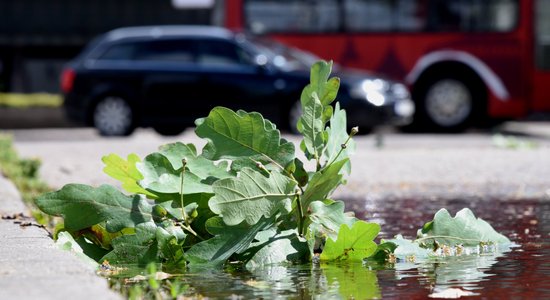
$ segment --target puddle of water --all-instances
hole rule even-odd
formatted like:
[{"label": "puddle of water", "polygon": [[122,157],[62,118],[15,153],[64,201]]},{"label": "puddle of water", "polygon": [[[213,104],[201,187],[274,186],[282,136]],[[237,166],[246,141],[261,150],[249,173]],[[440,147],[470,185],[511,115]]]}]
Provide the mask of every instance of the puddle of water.
[{"label": "puddle of water", "polygon": [[378,223],[382,226],[381,238],[391,238],[398,233],[410,238],[415,237],[417,229],[432,218],[434,213],[441,207],[447,208],[453,215],[463,207],[470,207],[478,217],[485,219],[497,230],[519,245],[508,252],[457,257],[445,260],[420,263],[399,263],[392,266],[365,265],[361,264],[331,265],[272,266],[253,270],[215,271],[188,273],[176,279],[189,287],[186,294],[215,298],[246,299],[254,298],[273,299],[346,299],[393,298],[422,299],[429,297],[460,297],[501,299],[537,299],[550,298],[550,202],[528,200],[511,202],[489,201],[472,202],[463,200],[443,201],[400,200],[375,203],[349,199],[347,207],[352,207],[358,218]]},{"label": "puddle of water", "polygon": [[356,208],[358,217],[366,218],[380,223],[383,231],[380,236],[384,238],[390,238],[396,233],[400,232],[409,237],[415,237],[417,228],[421,227],[425,221],[430,220],[439,208],[444,207],[453,215],[463,207],[470,207],[478,217],[485,219],[499,232],[507,236],[519,246],[506,253],[492,255],[459,257],[444,264],[435,263],[413,266],[407,270],[386,270],[377,272],[383,297],[391,297],[424,298],[430,294],[451,288],[457,288],[475,293],[484,298],[499,299],[503,298],[532,299],[550,298],[550,202],[533,200],[511,201],[506,202],[495,200],[473,201],[460,200],[444,201],[402,200],[379,203],[367,202],[363,210]]}]

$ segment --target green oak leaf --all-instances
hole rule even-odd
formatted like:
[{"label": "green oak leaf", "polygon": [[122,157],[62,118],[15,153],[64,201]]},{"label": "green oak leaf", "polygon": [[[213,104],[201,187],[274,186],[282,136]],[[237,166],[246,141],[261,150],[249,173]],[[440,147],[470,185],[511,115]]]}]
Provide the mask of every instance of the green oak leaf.
[{"label": "green oak leaf", "polygon": [[335,77],[329,79],[332,67],[332,62],[318,61],[312,65],[310,73],[310,82],[304,89],[302,93],[308,96],[311,96],[313,92],[316,92],[323,106],[327,106],[331,104],[335,99],[337,95],[340,83],[339,78]]},{"label": "green oak leaf", "polygon": [[396,244],[390,241],[388,241],[382,240],[380,244],[378,245],[375,253],[367,259],[369,260],[381,262],[385,262],[389,260],[390,255],[394,254],[395,249],[396,250],[397,246]]},{"label": "green oak leaf", "polygon": [[316,237],[326,236],[334,240],[336,240],[338,236],[338,232],[342,225],[344,224],[351,228],[357,220],[356,218],[350,216],[344,212],[345,205],[343,201],[338,201],[327,204],[321,201],[312,201],[309,207],[310,214],[308,215],[311,222],[309,229],[313,232]]},{"label": "green oak leaf", "polygon": [[434,255],[434,253],[432,250],[424,248],[414,241],[405,238],[401,235],[397,235],[394,239],[386,240],[382,241],[385,243],[393,243],[396,247],[393,252],[396,258],[405,261],[416,261],[420,259],[424,259]]},{"label": "green oak leaf", "polygon": [[159,152],[169,160],[175,170],[181,170],[182,166],[182,159],[185,158],[187,162],[186,165],[190,172],[202,179],[212,178],[219,179],[235,176],[228,172],[228,164],[226,161],[222,161],[216,165],[214,162],[202,156],[203,155],[197,155],[196,147],[192,144],[185,144],[179,142],[175,143],[167,144],[160,147]]},{"label": "green oak leaf", "polygon": [[[154,153],[147,156],[142,163],[138,163],[137,167],[143,175],[144,179],[140,181],[140,185],[147,189],[158,193],[169,194],[179,194],[181,190],[181,178],[182,174],[181,170],[175,170],[170,161],[163,155],[159,153]],[[208,193],[212,193],[212,189],[210,183],[206,180],[198,176],[187,169],[184,175],[183,194]]]},{"label": "green oak leaf", "polygon": [[142,162],[136,154],[129,154],[126,160],[115,154],[110,154],[101,158],[105,165],[103,171],[109,176],[120,181],[123,189],[130,193],[136,193],[143,194],[150,198],[155,199],[156,195],[141,187],[138,182],[144,178],[136,167],[136,163]]},{"label": "green oak leaf", "polygon": [[288,262],[296,262],[303,261],[307,258],[308,252],[308,246],[306,241],[298,236],[297,230],[293,229],[285,230],[280,232],[275,228],[273,227],[258,233],[255,238],[255,242],[251,244],[248,251],[251,258],[247,259],[246,268],[252,269],[257,267]]},{"label": "green oak leaf", "polygon": [[74,240],[79,244],[83,251],[85,255],[94,260],[98,262],[99,262],[102,257],[110,251],[104,248],[103,248],[82,236],[79,237]]},{"label": "green oak leaf", "polygon": [[480,218],[476,218],[472,211],[468,208],[464,208],[457,213],[453,218],[446,209],[439,210],[435,215],[433,221],[427,223],[423,228],[418,231],[418,237],[428,242],[436,241],[442,245],[454,246],[459,244],[465,246],[477,246],[480,242],[487,243],[492,243],[504,245],[511,244],[510,240],[503,235],[495,231],[490,224]]},{"label": "green oak leaf", "polygon": [[215,107],[206,118],[201,118],[196,121],[196,134],[200,137],[205,139],[209,142],[204,146],[202,155],[210,160],[229,159],[235,160],[241,159],[259,162],[263,164],[271,164],[282,170],[295,158],[295,149],[294,144],[281,138],[280,133],[272,123],[263,118],[261,114],[257,113],[248,113],[241,111],[236,113],[229,109],[221,107]]},{"label": "green oak leaf", "polygon": [[277,172],[271,172],[268,178],[261,173],[245,167],[236,178],[228,178],[217,181],[212,186],[215,196],[210,199],[209,204],[210,208],[213,212],[222,216],[225,223],[229,225],[236,225],[244,221],[250,224],[255,224],[262,216],[269,217],[280,211],[283,212],[290,212],[292,199],[296,194],[296,183],[289,178]]},{"label": "green oak leaf", "polygon": [[120,231],[110,233],[112,232],[107,231],[105,222],[102,222],[89,227],[72,233],[76,237],[80,236],[84,237],[95,244],[105,249],[111,249],[111,241],[115,238],[124,234],[134,233],[134,228],[126,228]]},{"label": "green oak leaf", "polygon": [[337,240],[327,239],[322,253],[320,257],[321,261],[339,261],[343,260],[354,261],[360,261],[372,255],[376,250],[377,246],[373,239],[376,237],[380,230],[380,226],[375,223],[369,223],[362,221],[357,221],[351,228],[346,225],[342,225],[339,231]]},{"label": "green oak leaf", "polygon": [[338,78],[329,78],[332,66],[332,62],[318,61],[311,67],[310,82],[303,90],[300,99],[303,114],[298,121],[297,128],[304,137],[302,144],[304,151],[317,160],[321,157],[322,152],[327,140],[327,134],[324,130],[325,123],[332,117],[333,110],[330,105],[336,97],[340,82]]},{"label": "green oak leaf", "polygon": [[151,222],[143,223],[136,226],[136,233],[131,235],[124,235],[112,240],[113,250],[106,254],[100,261],[108,260],[112,264],[137,264],[140,266],[144,266],[151,262],[157,262],[159,254],[158,245],[156,238],[156,234],[157,226]]},{"label": "green oak leaf", "polygon": [[186,236],[181,227],[170,224],[170,222],[164,222],[171,225],[165,225],[161,228],[157,228],[156,234],[156,238],[158,242],[159,250],[161,257],[164,261],[164,265],[169,269],[179,270],[178,268],[185,266],[186,262],[182,248],[184,240]]},{"label": "green oak leaf", "polygon": [[152,220],[152,206],[144,199],[138,196],[129,197],[123,194],[110,185],[103,185],[98,188],[80,184],[68,184],[58,191],[45,194],[39,197],[35,203],[42,211],[50,215],[61,216],[64,218],[64,226],[69,231],[75,231],[87,228],[102,222],[106,222],[106,229],[110,232],[116,232],[128,227],[134,227],[138,224],[148,222]]},{"label": "green oak leaf", "polygon": [[55,243],[60,249],[74,253],[81,261],[85,263],[89,266],[94,269],[99,266],[97,262],[85,254],[84,250],[82,248],[79,243],[75,240],[71,234],[65,231],[63,231],[58,233]]},{"label": "green oak leaf", "polygon": [[[324,149],[323,156],[326,162],[330,163],[331,162],[348,158],[355,152],[355,142],[351,139],[348,141],[345,149],[342,149],[342,145],[345,144],[349,136],[347,129],[346,112],[340,108],[339,103],[336,103],[334,113],[330,120],[330,126],[328,126],[326,130],[328,133],[328,140],[326,148]],[[351,163],[348,161],[342,170],[349,174],[351,173]]]},{"label": "green oak leaf", "polygon": [[323,106],[316,92],[313,92],[313,94],[306,97],[311,98],[304,104],[302,116],[299,119],[297,126],[298,131],[303,134],[304,140],[303,138],[305,149],[306,147],[307,152],[318,158],[320,156],[325,145],[324,132],[323,133],[324,125],[322,116],[323,114]]},{"label": "green oak leaf", "polygon": [[136,228],[136,234],[120,236],[112,241],[113,250],[106,254],[100,261],[107,260],[112,264],[136,264],[141,267],[145,266],[150,263],[167,262],[172,267],[185,265],[182,247],[182,241],[177,237],[182,235],[181,229],[167,229],[157,226],[154,222],[140,223]]},{"label": "green oak leaf", "polygon": [[321,201],[328,198],[329,194],[341,184],[343,176],[342,176],[340,171],[344,165],[348,162],[348,159],[343,159],[332,164],[323,169],[319,172],[316,172],[309,181],[309,182],[302,197],[304,207],[308,207],[312,201]]},{"label": "green oak leaf", "polygon": [[299,159],[295,158],[293,162],[287,166],[287,170],[284,172],[293,174],[294,179],[298,182],[298,185],[302,187],[306,186],[309,180],[309,176],[306,170],[305,170],[303,162]]},{"label": "green oak leaf", "polygon": [[244,222],[234,226],[228,226],[221,217],[213,217],[206,222],[207,229],[214,237],[196,244],[192,246],[189,250],[185,252],[185,256],[190,266],[220,266],[235,253],[240,253],[246,250],[250,245],[258,232],[273,225],[274,218],[261,218],[255,225],[250,225]]},{"label": "green oak leaf", "polygon": [[[203,237],[209,236],[209,233],[206,231],[205,224],[207,220],[216,215],[210,209],[208,203],[213,194],[202,193],[200,194],[188,194],[184,195],[183,200],[185,207],[185,211],[188,217],[188,220],[196,232]],[[169,198],[163,198],[164,202],[158,202],[153,208],[153,214],[156,218],[155,210],[160,211],[162,215],[179,220],[183,220],[183,216],[181,208],[180,195],[177,194],[164,195],[173,197]]]},{"label": "green oak leaf", "polygon": [[[208,235],[208,232],[205,224],[206,224],[207,220],[215,216],[215,215],[211,210],[209,206],[209,201],[213,194],[196,194],[195,197],[190,198],[190,204],[197,204],[196,212],[198,215],[194,217],[192,223],[193,227],[197,233],[204,237]],[[193,214],[188,214],[191,216]]]}]

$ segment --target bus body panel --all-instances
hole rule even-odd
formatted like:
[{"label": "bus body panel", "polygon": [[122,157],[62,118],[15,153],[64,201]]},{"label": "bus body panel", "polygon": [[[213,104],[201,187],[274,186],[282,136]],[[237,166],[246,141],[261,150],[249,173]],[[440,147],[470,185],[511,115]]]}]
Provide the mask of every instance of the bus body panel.
[{"label": "bus body panel", "polygon": [[527,33],[530,34],[529,39],[530,53],[532,53],[530,64],[532,68],[529,73],[533,77],[528,81],[531,83],[530,88],[532,92],[532,100],[531,104],[534,111],[550,111],[550,63],[548,63],[550,55],[546,54],[545,61],[539,61],[536,56],[538,49],[550,49],[550,40],[549,38],[550,32],[544,32],[550,29],[550,3],[546,0],[538,0],[536,1],[528,0],[529,5],[524,11],[524,18],[528,20],[527,26],[530,26]]},{"label": "bus body panel", "polygon": [[532,109],[535,111],[550,111],[550,72],[546,71],[539,71],[537,70],[533,76],[533,94]]},{"label": "bus body panel", "polygon": [[[271,36],[282,42],[314,53],[325,59],[332,59],[347,67],[351,67],[368,70],[387,75],[397,79],[405,79],[422,58],[434,52],[444,50],[468,53],[485,63],[490,70],[502,81],[509,95],[508,99],[503,99],[493,90],[489,89],[489,113],[494,117],[520,117],[526,114],[527,106],[524,100],[526,92],[525,87],[519,79],[524,72],[522,68],[525,60],[522,56],[523,50],[521,45],[514,36],[510,38],[498,36],[487,38],[467,36],[463,34],[434,36],[430,35],[413,34],[375,35],[351,36],[298,34],[275,34]],[[449,57],[447,61],[461,61]],[[415,82],[406,82],[413,87]]]},{"label": "bus body panel", "polygon": [[[483,75],[479,74],[487,88],[487,111],[490,117],[522,117],[533,111],[550,111],[550,67],[546,70],[535,67],[535,18],[537,1],[544,3],[544,0],[519,0],[517,24],[514,29],[508,32],[358,32],[298,33],[294,32],[268,33],[269,36],[282,42],[313,53],[325,59],[333,60],[345,66],[377,72],[404,81],[423,58],[438,51],[453,51],[467,53],[483,63],[505,87],[508,97],[504,97]],[[235,30],[246,30],[246,24],[243,0],[226,1],[226,11],[225,26]],[[540,19],[550,19],[550,10],[548,15],[539,16]],[[407,82],[414,89],[416,81]],[[478,68],[473,67],[475,72],[479,72]],[[460,58],[455,60],[461,62]]]}]

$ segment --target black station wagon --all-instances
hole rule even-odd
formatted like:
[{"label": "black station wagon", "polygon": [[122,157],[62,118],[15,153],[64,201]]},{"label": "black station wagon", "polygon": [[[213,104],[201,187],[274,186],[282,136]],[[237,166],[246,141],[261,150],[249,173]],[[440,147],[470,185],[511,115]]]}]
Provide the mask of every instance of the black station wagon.
[{"label": "black station wagon", "polygon": [[[177,134],[193,124],[196,118],[206,116],[213,107],[220,106],[249,111],[258,111],[281,127],[292,130],[300,114],[299,100],[302,88],[309,82],[309,68],[318,58],[310,54],[266,39],[233,32],[222,28],[202,26],[154,26],[117,29],[98,37],[75,59],[67,65],[62,74],[61,84],[65,97],[65,111],[71,120],[95,126],[102,135],[128,135],[137,127],[152,127],[159,133],[169,135]],[[349,125],[371,128],[381,124],[404,124],[410,121],[415,108],[406,86],[368,73],[348,70],[335,66],[333,74],[341,78],[341,86],[337,99],[347,112]]]}]

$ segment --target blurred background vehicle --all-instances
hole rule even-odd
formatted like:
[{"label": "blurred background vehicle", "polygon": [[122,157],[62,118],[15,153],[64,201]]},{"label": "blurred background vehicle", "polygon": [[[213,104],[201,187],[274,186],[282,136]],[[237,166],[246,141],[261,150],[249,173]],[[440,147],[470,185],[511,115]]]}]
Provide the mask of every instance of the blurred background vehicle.
[{"label": "blurred background vehicle", "polygon": [[[207,115],[214,106],[221,106],[249,111],[258,111],[281,127],[293,130],[301,113],[300,96],[303,87],[309,83],[309,69],[318,58],[311,54],[266,39],[235,33],[223,28],[206,26],[152,26],[123,28],[111,31],[97,38],[74,60],[63,70],[62,87],[65,97],[64,105],[68,116],[73,120],[94,126],[104,135],[127,135],[139,126],[152,127],[161,134],[172,135],[181,133],[185,128],[194,124],[194,120]],[[414,106],[406,86],[365,72],[335,67],[334,74],[342,78],[338,100],[348,114],[349,123],[366,129],[383,124],[401,125],[409,123],[414,112]]]},{"label": "blurred background vehicle", "polygon": [[22,94],[44,92],[59,95],[58,76],[64,63],[76,56],[94,36],[119,27],[172,24],[212,24],[239,31],[265,35],[285,44],[305,50],[325,59],[334,61],[343,66],[366,70],[405,82],[410,89],[417,108],[412,128],[427,131],[460,131],[475,125],[493,124],[492,120],[520,119],[537,114],[547,119],[550,106],[550,2],[546,0],[464,0],[460,1],[444,0],[232,0],[122,0],[118,1],[102,0],[88,1],[54,0],[49,1],[19,0],[0,0],[0,9],[3,13],[0,23],[0,107],[7,93],[17,93],[18,99]]}]

